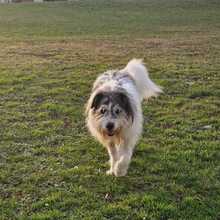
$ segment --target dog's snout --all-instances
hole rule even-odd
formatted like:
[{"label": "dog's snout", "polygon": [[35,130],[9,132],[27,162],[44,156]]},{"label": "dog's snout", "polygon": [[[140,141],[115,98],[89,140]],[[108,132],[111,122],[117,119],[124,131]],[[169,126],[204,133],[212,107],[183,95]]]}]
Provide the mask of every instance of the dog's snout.
[{"label": "dog's snout", "polygon": [[106,127],[108,131],[112,131],[114,128],[114,123],[110,122],[106,125]]}]

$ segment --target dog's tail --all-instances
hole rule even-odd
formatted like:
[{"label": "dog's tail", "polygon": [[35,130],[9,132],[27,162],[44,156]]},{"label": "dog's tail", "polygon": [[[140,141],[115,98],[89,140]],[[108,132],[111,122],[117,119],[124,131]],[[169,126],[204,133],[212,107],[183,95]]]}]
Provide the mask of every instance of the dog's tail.
[{"label": "dog's tail", "polygon": [[136,84],[141,100],[143,99],[147,99],[154,96],[154,97],[163,92],[161,87],[157,86],[149,77],[148,72],[141,59],[132,59],[123,70],[124,71],[128,72],[129,74],[134,80]]}]

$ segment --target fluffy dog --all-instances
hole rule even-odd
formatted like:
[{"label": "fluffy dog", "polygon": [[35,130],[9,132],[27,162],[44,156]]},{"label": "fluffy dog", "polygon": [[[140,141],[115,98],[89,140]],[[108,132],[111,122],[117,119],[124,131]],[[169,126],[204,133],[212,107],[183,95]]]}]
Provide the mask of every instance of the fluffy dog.
[{"label": "fluffy dog", "polygon": [[142,132],[143,118],[141,104],[144,99],[148,99],[153,96],[157,96],[163,90],[158,86],[149,78],[147,69],[142,62],[142,60],[132,59],[123,70],[111,70],[104,73],[98,77],[93,86],[92,92],[86,107],[86,119],[88,128],[92,135],[106,147],[110,158],[110,168],[107,172],[108,175],[122,176],[126,175],[134,148]]}]

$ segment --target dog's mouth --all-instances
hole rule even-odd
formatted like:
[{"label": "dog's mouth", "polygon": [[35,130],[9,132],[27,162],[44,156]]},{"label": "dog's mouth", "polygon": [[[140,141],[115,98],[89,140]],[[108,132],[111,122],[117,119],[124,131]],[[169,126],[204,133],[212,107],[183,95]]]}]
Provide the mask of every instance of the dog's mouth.
[{"label": "dog's mouth", "polygon": [[107,132],[107,135],[110,136],[114,136],[115,132],[113,131],[111,132]]},{"label": "dog's mouth", "polygon": [[116,133],[116,131],[114,130],[110,131],[106,130],[103,130],[103,134],[104,136],[113,137]]},{"label": "dog's mouth", "polygon": [[102,131],[103,136],[110,137],[116,136],[120,133],[120,129],[115,129],[110,131],[105,129],[103,130]]},{"label": "dog's mouth", "polygon": [[120,129],[115,129],[111,131],[106,131],[106,134],[110,137],[117,135],[120,133]]}]

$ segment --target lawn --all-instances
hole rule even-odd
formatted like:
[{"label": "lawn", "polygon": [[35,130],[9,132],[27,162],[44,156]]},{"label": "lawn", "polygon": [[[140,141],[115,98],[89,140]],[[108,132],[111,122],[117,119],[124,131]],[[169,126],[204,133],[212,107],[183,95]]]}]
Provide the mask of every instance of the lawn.
[{"label": "lawn", "polygon": [[[66,3],[20,4],[0,4],[0,220],[20,219],[49,220],[59,219],[76,220],[82,219],[91,220],[101,219],[128,220],[144,219],[207,220],[220,219],[220,5],[218,0],[139,0],[83,0]],[[164,88],[164,94],[144,104],[144,128],[143,135],[137,147],[127,176],[119,178],[105,175],[108,157],[103,147],[90,137],[85,127],[84,106],[89,95],[92,84],[98,74],[110,68],[121,68],[133,57],[144,58],[152,79]]]}]

